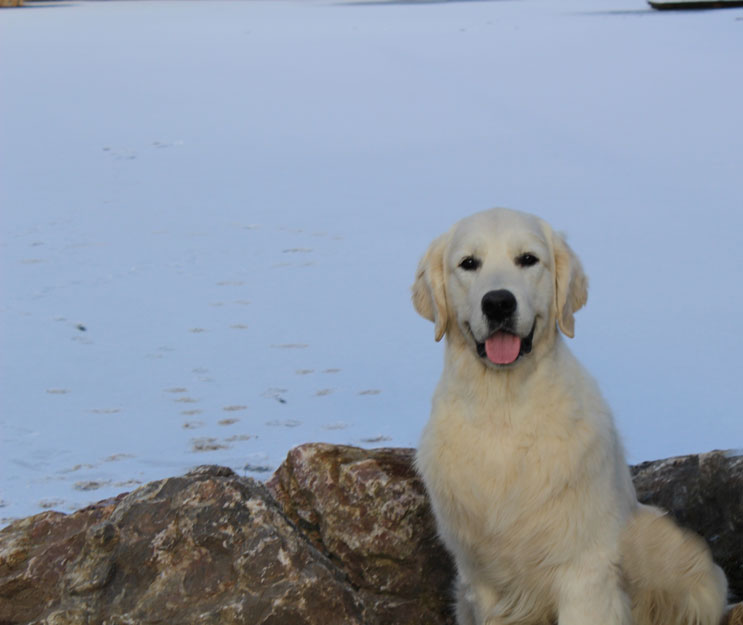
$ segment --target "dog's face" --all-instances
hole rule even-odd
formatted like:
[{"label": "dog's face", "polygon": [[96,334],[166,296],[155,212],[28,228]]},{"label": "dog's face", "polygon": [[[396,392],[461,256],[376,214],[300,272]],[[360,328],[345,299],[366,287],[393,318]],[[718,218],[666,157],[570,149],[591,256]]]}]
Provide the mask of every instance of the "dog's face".
[{"label": "dog's face", "polygon": [[413,303],[421,315],[436,323],[436,341],[447,333],[459,332],[475,355],[490,367],[500,368],[513,366],[531,353],[534,346],[554,336],[557,326],[571,338],[574,332],[573,313],[585,303],[587,296],[587,282],[579,261],[560,235],[553,232],[549,225],[534,216],[504,209],[493,209],[466,218],[432,243],[420,264],[413,287]]}]

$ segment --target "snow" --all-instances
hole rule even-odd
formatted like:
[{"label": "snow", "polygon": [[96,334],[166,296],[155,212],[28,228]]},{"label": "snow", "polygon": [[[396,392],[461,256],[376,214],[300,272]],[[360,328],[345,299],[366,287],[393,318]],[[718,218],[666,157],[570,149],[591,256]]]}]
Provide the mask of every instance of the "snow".
[{"label": "snow", "polygon": [[0,12],[0,381],[0,516],[7,520],[51,508],[66,511],[201,464],[216,463],[264,479],[294,445],[314,440],[369,446],[415,446],[443,359],[431,324],[416,315],[408,299],[415,266],[430,240],[465,215],[497,204],[537,213],[567,233],[591,277],[589,304],[578,316],[573,349],[595,375],[614,410],[632,462],[743,445],[740,325],[743,205],[741,179],[743,10],[658,14],[640,0],[543,0],[459,2],[332,2],[325,0],[47,2]]}]

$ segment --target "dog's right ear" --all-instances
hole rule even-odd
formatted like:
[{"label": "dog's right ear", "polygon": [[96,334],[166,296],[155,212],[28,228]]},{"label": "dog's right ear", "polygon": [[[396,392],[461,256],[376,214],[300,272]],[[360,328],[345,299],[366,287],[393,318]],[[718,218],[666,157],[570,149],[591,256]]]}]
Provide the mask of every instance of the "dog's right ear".
[{"label": "dog's right ear", "polygon": [[435,323],[435,340],[439,342],[447,330],[448,320],[445,286],[444,256],[449,237],[448,232],[434,240],[419,263],[415,281],[412,287],[412,298],[415,309],[423,317]]}]

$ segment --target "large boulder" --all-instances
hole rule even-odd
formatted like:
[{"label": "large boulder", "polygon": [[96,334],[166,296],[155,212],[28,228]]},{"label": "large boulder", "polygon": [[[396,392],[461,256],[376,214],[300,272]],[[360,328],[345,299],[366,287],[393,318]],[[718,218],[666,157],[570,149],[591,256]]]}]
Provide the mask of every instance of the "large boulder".
[{"label": "large boulder", "polygon": [[[182,624],[301,625],[452,625],[450,586],[453,572],[450,560],[438,542],[423,486],[412,466],[412,449],[362,449],[311,443],[294,449],[267,485],[235,475],[230,469],[204,466],[186,475],[151,483],[133,492],[68,515],[48,512],[16,522],[0,532],[0,625]],[[638,465],[632,469],[640,499],[666,507],[683,524],[704,535],[730,579],[732,592],[743,594],[741,575],[743,568],[743,460],[732,453],[714,452]],[[729,616],[728,625],[743,625],[743,606]]]},{"label": "large boulder", "polygon": [[414,449],[380,449],[369,451],[353,447],[322,444],[311,444],[295,448],[267,484],[287,515],[309,538],[315,547],[335,562],[359,592],[367,608],[366,617],[369,624],[433,625],[451,622],[451,581],[453,569],[449,558],[439,542],[423,485],[413,468]]},{"label": "large boulder", "polygon": [[259,624],[265,625],[363,623],[362,607],[353,588],[329,559],[317,551],[286,517],[261,483],[238,477],[228,469],[205,466],[185,476],[151,483],[124,497],[67,516],[48,512],[14,524],[0,532],[0,623],[52,625],[198,623],[206,625]]}]

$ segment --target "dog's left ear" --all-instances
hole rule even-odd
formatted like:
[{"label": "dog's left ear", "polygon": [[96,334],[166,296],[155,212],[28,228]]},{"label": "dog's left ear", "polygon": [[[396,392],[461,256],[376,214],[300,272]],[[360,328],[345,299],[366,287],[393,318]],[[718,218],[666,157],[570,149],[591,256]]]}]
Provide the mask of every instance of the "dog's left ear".
[{"label": "dog's left ear", "polygon": [[583,270],[580,260],[566,242],[563,236],[558,233],[552,232],[555,273],[555,302],[557,323],[561,331],[570,338],[574,338],[574,313],[584,306],[587,300],[588,279]]},{"label": "dog's left ear", "polygon": [[423,317],[435,323],[435,340],[439,342],[446,332],[448,321],[447,305],[445,292],[444,261],[445,251],[449,236],[448,233],[440,236],[432,242],[419,264],[416,273],[415,281],[412,287],[412,298],[415,309]]}]

